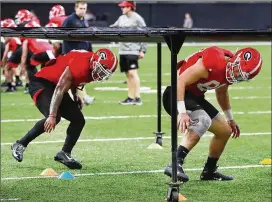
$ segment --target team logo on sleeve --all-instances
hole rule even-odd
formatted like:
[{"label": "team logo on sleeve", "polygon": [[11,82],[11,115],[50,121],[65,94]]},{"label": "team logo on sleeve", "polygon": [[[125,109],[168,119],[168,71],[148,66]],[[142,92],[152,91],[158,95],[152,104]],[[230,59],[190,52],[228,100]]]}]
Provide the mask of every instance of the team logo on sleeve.
[{"label": "team logo on sleeve", "polygon": [[102,60],[106,60],[107,58],[107,54],[104,52],[99,52],[99,56]]},{"label": "team logo on sleeve", "polygon": [[252,57],[252,53],[248,51],[244,53],[244,56],[243,56],[246,61],[249,61]]}]

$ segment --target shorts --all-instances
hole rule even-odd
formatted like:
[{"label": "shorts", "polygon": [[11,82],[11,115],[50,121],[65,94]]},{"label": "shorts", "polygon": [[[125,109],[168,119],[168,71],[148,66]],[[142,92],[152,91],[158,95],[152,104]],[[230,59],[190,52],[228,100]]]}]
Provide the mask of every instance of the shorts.
[{"label": "shorts", "polygon": [[40,64],[44,64],[50,60],[49,56],[48,56],[47,52],[41,52],[36,54],[35,55],[34,53],[30,59],[31,65],[36,66]]},{"label": "shorts", "polygon": [[33,75],[28,79],[30,80],[29,85],[29,93],[35,104],[36,104],[37,99],[40,93],[45,89],[47,89],[47,91],[54,92],[56,85],[53,83],[45,79],[40,78]]},{"label": "shorts", "polygon": [[1,62],[2,60],[5,49],[5,45],[2,41],[1,44]]},{"label": "shorts", "polygon": [[[209,116],[212,119],[216,116],[218,115],[219,111],[210,103],[205,99],[204,95],[202,96],[196,96],[192,93],[188,91],[186,91],[185,94],[185,100],[184,98],[186,110],[193,111],[201,109],[205,111]],[[165,90],[163,94],[163,105],[166,111],[170,116],[171,114],[171,88],[169,85]]]},{"label": "shorts", "polygon": [[[22,46],[19,46],[16,50],[16,51],[12,53],[12,54],[8,60],[8,64],[10,68],[15,68],[19,66],[17,65],[19,65],[21,61],[22,51]],[[32,52],[30,51],[28,51],[26,62],[27,66],[31,65],[30,64],[30,59],[32,55]]]},{"label": "shorts", "polygon": [[138,55],[120,55],[119,64],[120,62],[120,68],[121,72],[129,72],[127,71],[137,69],[139,68],[138,61]]}]

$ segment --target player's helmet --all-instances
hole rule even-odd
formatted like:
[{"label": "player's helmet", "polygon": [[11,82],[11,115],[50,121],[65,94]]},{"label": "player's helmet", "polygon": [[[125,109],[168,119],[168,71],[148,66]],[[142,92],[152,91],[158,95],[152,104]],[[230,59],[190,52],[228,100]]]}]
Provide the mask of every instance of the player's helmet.
[{"label": "player's helmet", "polygon": [[96,52],[95,52],[94,56],[91,60],[92,65],[91,66],[93,70],[92,71],[92,77],[94,81],[104,81],[109,79],[115,71],[117,69],[118,63],[118,59],[114,53],[111,50],[103,48],[104,49],[100,49]]},{"label": "player's helmet", "polygon": [[54,17],[66,16],[65,15],[65,10],[63,6],[59,5],[56,5],[52,7],[49,13],[49,19],[53,18]]},{"label": "player's helmet", "polygon": [[1,22],[1,27],[17,27],[13,19],[7,18],[9,19],[6,19],[2,21]]},{"label": "player's helmet", "polygon": [[255,77],[260,71],[262,66],[262,59],[260,54],[256,49],[248,47],[249,48],[244,48],[237,51],[227,64],[226,67],[226,78],[229,83],[238,83],[244,81],[248,81]]},{"label": "player's helmet", "polygon": [[23,26],[26,27],[40,27],[42,26],[35,21],[32,21],[27,23]]},{"label": "player's helmet", "polygon": [[46,27],[57,27],[59,26],[55,23],[49,23],[44,26]]},{"label": "player's helmet", "polygon": [[131,9],[135,11],[136,9],[136,2],[134,1],[124,1],[118,4],[118,6],[122,8],[125,7],[131,7]]},{"label": "player's helmet", "polygon": [[25,9],[20,9],[22,10],[19,10],[15,16],[15,21],[16,25],[18,25],[24,23],[26,21],[30,21],[32,17],[32,15],[30,11]]}]

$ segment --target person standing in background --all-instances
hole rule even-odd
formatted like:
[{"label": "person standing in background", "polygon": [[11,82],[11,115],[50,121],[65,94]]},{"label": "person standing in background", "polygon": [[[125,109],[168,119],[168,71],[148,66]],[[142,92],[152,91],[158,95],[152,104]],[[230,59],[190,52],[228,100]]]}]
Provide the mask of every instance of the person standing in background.
[{"label": "person standing in background", "polygon": [[193,20],[190,14],[191,13],[186,13],[185,16],[183,27],[184,28],[188,28],[189,29],[193,27]]},{"label": "person standing in background", "polygon": [[[62,27],[73,28],[71,27],[85,28],[90,27],[84,17],[86,15],[87,9],[87,1],[76,1],[75,4],[75,12],[73,13],[65,19],[62,25]],[[91,42],[87,41],[67,41],[63,40],[62,54],[66,54],[70,52],[72,50],[80,50],[93,51]],[[87,95],[85,87],[84,87],[81,92],[81,96],[85,104],[90,104],[94,102],[95,98],[88,95]]]},{"label": "person standing in background", "polygon": [[[128,90],[128,97],[123,101],[118,102],[122,105],[142,105],[142,100],[140,94],[140,79],[137,70],[139,67],[138,63],[138,59],[144,58],[146,51],[146,44],[138,42],[140,43],[120,43],[119,51],[120,59],[119,58],[121,71],[126,73]],[[110,25],[110,27],[146,27],[145,21],[139,14],[135,12],[136,8],[136,3],[133,1],[124,1],[117,5],[121,7],[122,13],[123,13],[114,24]]]}]

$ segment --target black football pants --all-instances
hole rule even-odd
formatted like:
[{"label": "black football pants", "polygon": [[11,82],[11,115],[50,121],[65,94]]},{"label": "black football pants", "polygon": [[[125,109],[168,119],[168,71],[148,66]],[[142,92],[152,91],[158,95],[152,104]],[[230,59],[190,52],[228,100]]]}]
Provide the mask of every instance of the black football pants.
[{"label": "black football pants", "polygon": [[[56,120],[57,123],[59,123],[61,118],[62,117],[71,122],[70,123],[66,131],[67,135],[62,150],[65,152],[71,153],[71,152],[77,141],[85,124],[85,120],[83,115],[76,102],[72,100],[68,93],[65,93],[62,101],[59,108]],[[26,147],[30,142],[40,135],[44,133],[44,124],[49,114],[50,105],[52,96],[55,88],[45,88],[39,95],[36,102],[36,105],[39,110],[46,118],[39,120],[30,131],[28,131],[26,135],[19,141],[22,145]]]}]

